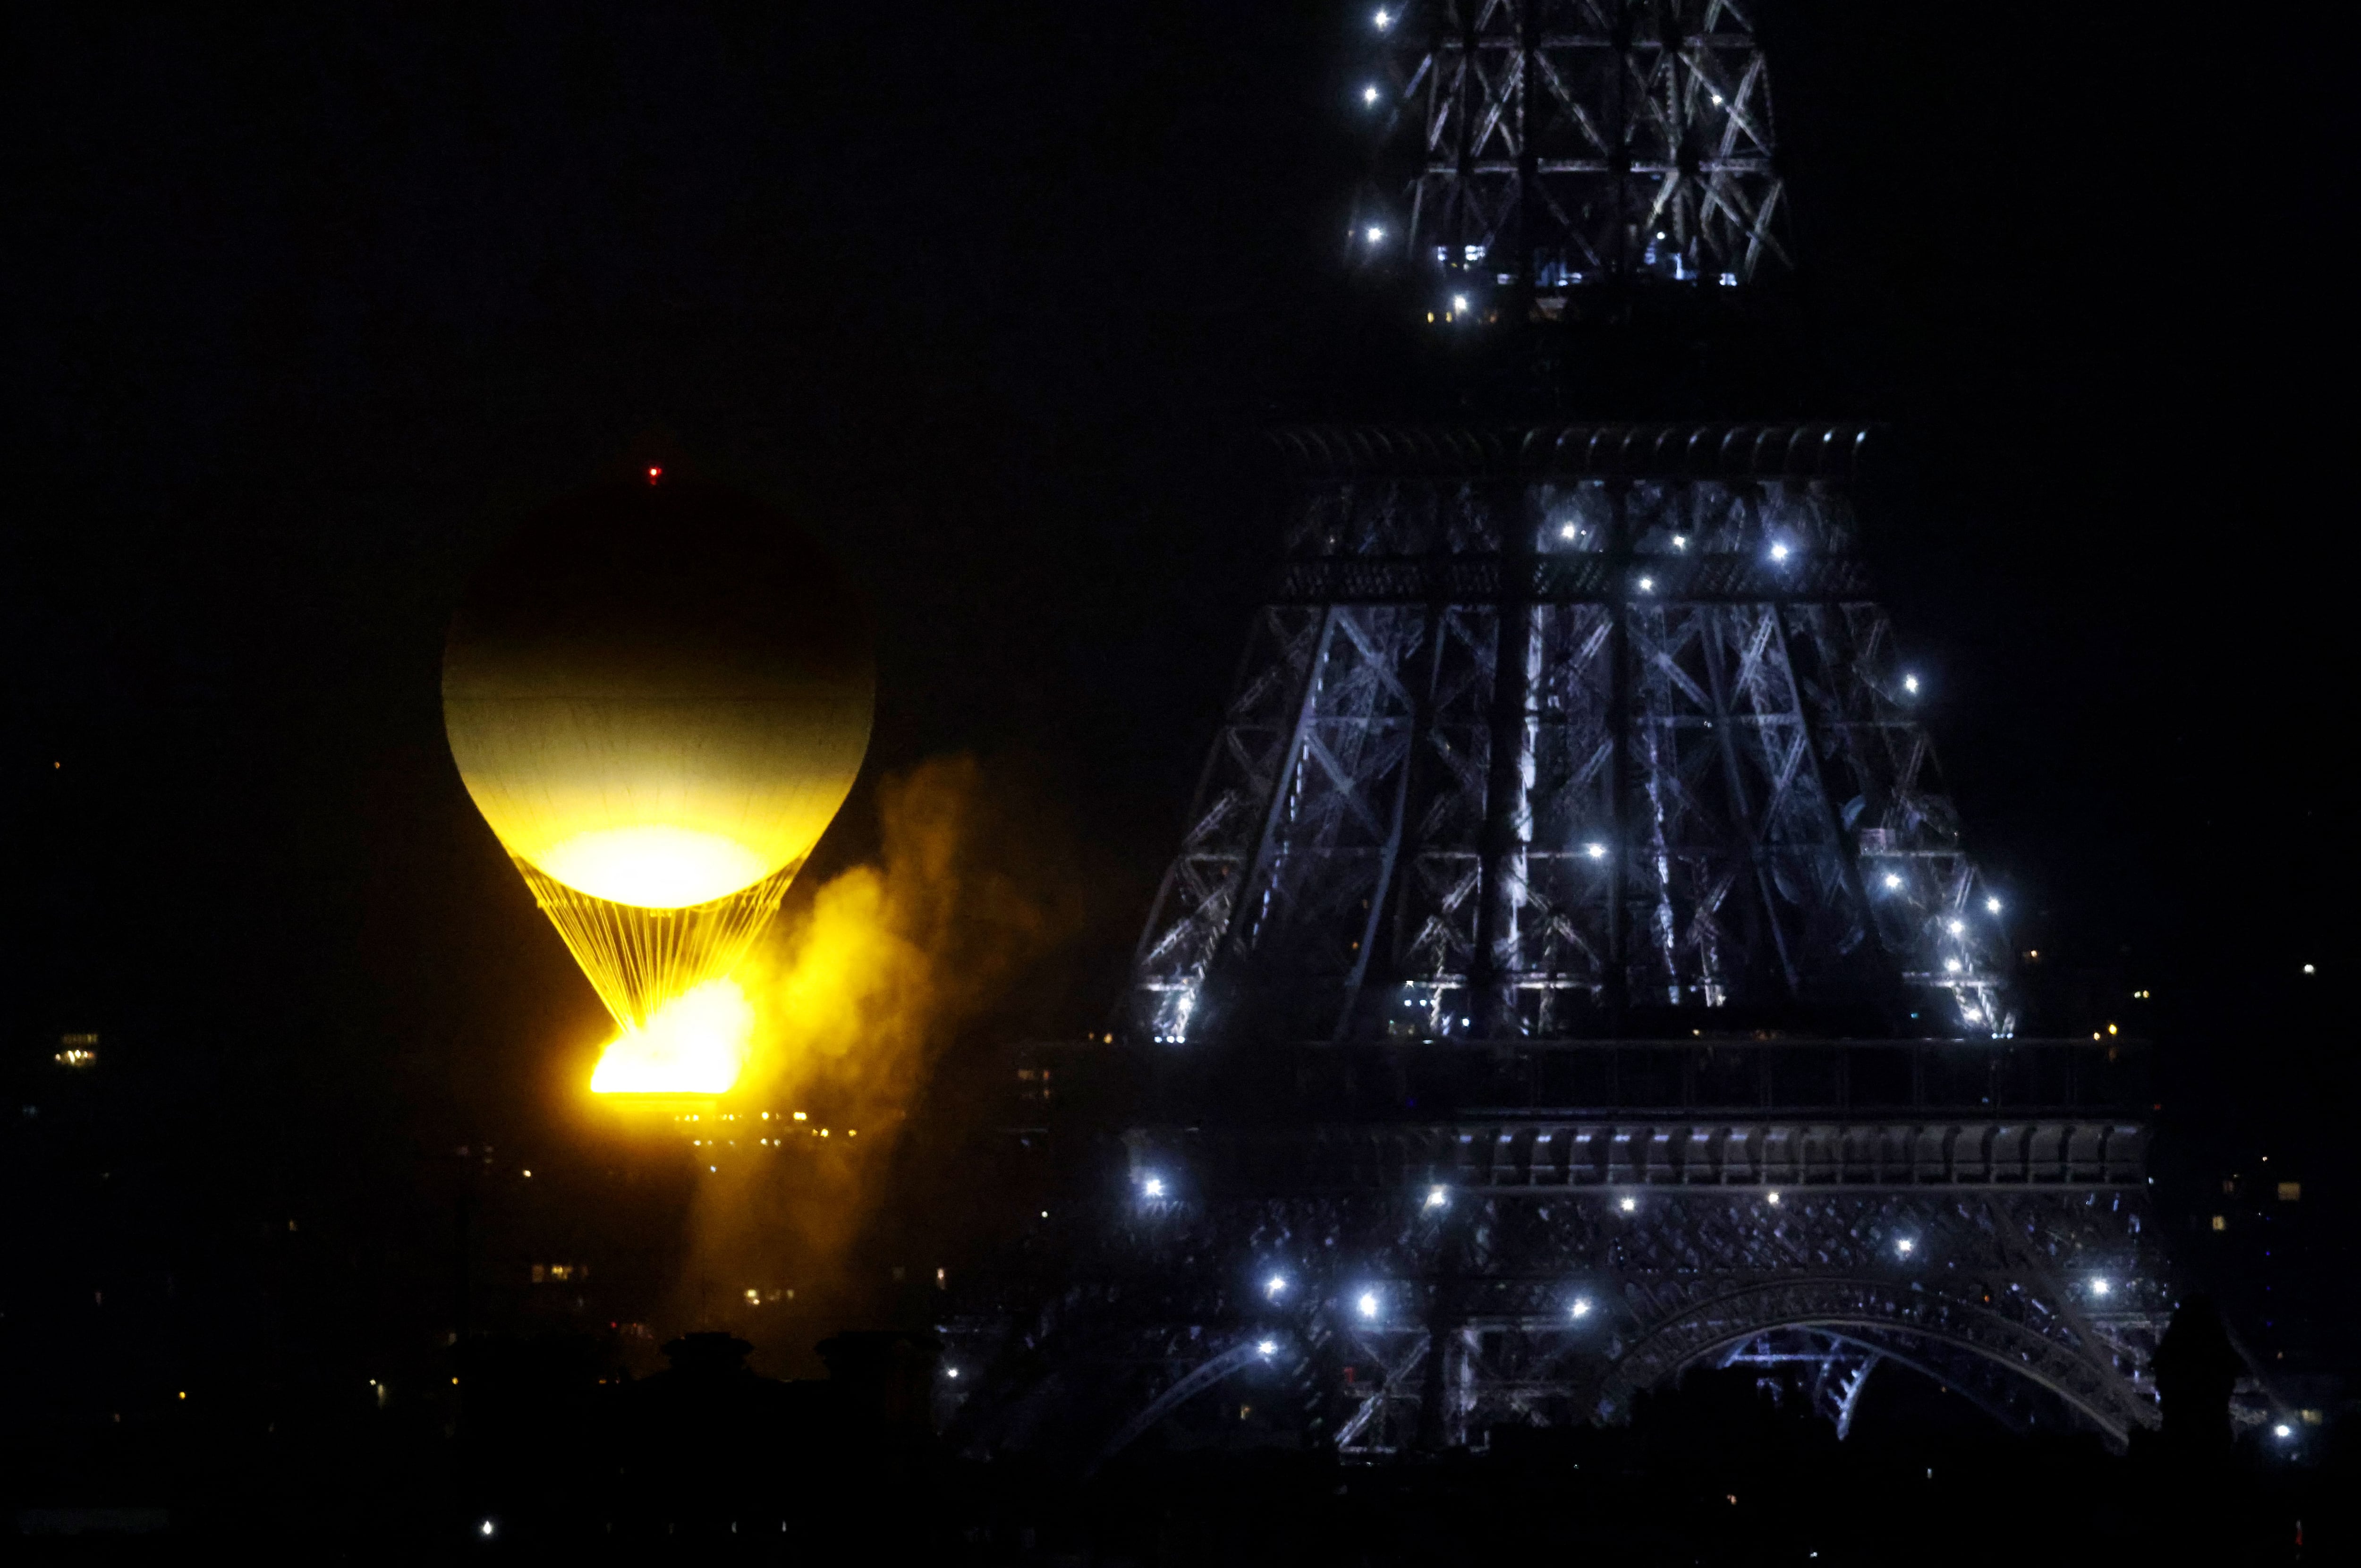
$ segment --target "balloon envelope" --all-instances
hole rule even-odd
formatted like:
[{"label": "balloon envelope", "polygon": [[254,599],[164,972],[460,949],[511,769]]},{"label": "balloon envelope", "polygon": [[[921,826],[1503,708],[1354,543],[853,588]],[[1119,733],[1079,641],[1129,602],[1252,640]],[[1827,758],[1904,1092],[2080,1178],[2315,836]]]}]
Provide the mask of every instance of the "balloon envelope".
[{"label": "balloon envelope", "polygon": [[533,519],[485,565],[456,615],[445,652],[445,733],[466,787],[506,848],[551,879],[597,899],[656,909],[708,904],[801,863],[845,799],[870,738],[875,684],[872,632],[863,605],[829,557],[775,510],[716,486],[672,477],[604,487],[556,505]]}]

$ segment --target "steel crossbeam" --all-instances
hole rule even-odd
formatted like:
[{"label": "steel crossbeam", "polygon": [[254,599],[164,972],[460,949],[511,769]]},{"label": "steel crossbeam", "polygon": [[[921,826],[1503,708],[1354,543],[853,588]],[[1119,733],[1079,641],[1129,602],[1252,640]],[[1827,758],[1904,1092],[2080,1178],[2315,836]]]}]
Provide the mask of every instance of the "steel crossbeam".
[{"label": "steel crossbeam", "polygon": [[1640,278],[1741,285],[1788,262],[1766,71],[1746,7],[1725,0],[1406,0],[1373,35],[1363,108],[1374,122],[1372,172],[1355,211],[1347,252],[1362,264],[1432,266],[1454,280],[1517,286],[1544,302],[1582,287]]}]

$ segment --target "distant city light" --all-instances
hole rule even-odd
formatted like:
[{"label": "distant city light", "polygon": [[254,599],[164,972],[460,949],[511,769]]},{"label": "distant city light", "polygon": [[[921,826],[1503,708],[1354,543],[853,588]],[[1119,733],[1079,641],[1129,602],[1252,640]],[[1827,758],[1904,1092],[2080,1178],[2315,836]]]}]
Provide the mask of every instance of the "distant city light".
[{"label": "distant city light", "polygon": [[2301,966],[2301,972],[2307,975],[2315,974],[2315,966],[2312,963],[2306,963]]},{"label": "distant city light", "polygon": [[1653,580],[1652,576],[1643,576],[1638,579],[1637,586],[1642,592],[1652,592],[1653,588]]},{"label": "distant city light", "polygon": [[946,1367],[946,1376],[950,1378],[955,1379],[960,1376],[959,1370],[956,1366]]},{"label": "distant city light", "polygon": [[1957,918],[1948,922],[1947,927],[1951,934],[1956,936],[1964,933],[1964,923]]},{"label": "distant city light", "polygon": [[1915,1251],[1915,1241],[1910,1238],[1905,1237],[1897,1240],[1895,1245],[1897,1253],[1902,1255],[1908,1256]]},{"label": "distant city light", "polygon": [[1919,689],[1919,680],[1915,674],[1905,674],[1903,683],[1905,691],[1915,695]]},{"label": "distant city light", "polygon": [[[494,1536],[496,1532],[496,1526],[494,1521],[489,1518],[479,1521],[478,1533],[481,1537],[489,1539]],[[2285,1429],[2281,1429],[2283,1433]]]},{"label": "distant city light", "polygon": [[1366,1318],[1374,1318],[1378,1312],[1378,1299],[1375,1292],[1365,1292],[1358,1298],[1357,1306],[1360,1314]]},{"label": "distant city light", "polygon": [[1365,104],[1373,105],[1378,101],[1379,95],[1378,89],[1373,85],[1365,87],[1364,97]]},{"label": "distant city light", "polygon": [[1601,843],[1594,841],[1585,845],[1585,853],[1594,861],[1605,858],[1606,847]]},{"label": "distant city light", "polygon": [[2003,907],[2002,901],[1996,897],[1989,897],[1986,902],[1986,907],[1989,914],[1997,915],[2001,913]]},{"label": "distant city light", "polygon": [[1146,1179],[1142,1184],[1142,1190],[1147,1197],[1153,1199],[1161,1198],[1165,1191],[1165,1184],[1159,1177],[1151,1176]]},{"label": "distant city light", "polygon": [[2110,1281],[2104,1278],[2092,1280],[2092,1291],[2094,1296],[2103,1298],[2111,1293],[2112,1286]]},{"label": "distant city light", "polygon": [[1274,1299],[1285,1292],[1288,1288],[1288,1281],[1283,1276],[1275,1274],[1268,1279],[1265,1288],[1267,1297]]},{"label": "distant city light", "polygon": [[2293,1429],[2290,1424],[2280,1423],[2274,1427],[2274,1435],[2282,1440],[2290,1439],[2293,1435]]},{"label": "distant city light", "polygon": [[1790,554],[1790,548],[1785,543],[1779,543],[1772,545],[1770,552],[1771,558],[1775,562],[1784,562]]},{"label": "distant city light", "polygon": [[1453,310],[1456,313],[1464,313],[1469,308],[1467,298],[1464,295],[1454,295],[1453,300]]},{"label": "distant city light", "polygon": [[1366,236],[1368,244],[1375,245],[1380,243],[1386,236],[1383,227],[1372,226],[1367,230]]},{"label": "distant city light", "polygon": [[1768,1203],[1774,1206],[1781,1202],[1781,1193],[1774,1190],[1769,1191],[1765,1197]]},{"label": "distant city light", "polygon": [[1381,31],[1389,27],[1393,19],[1389,12],[1381,8],[1375,13],[1374,19],[1375,27]]},{"label": "distant city light", "polygon": [[1256,1348],[1258,1354],[1266,1357],[1273,1356],[1278,1347],[1275,1340],[1266,1338],[1257,1343]]},{"label": "distant city light", "polygon": [[1687,543],[1686,536],[1682,534],[1675,534],[1672,538],[1672,543],[1676,550],[1686,550]]},{"label": "distant city light", "polygon": [[1561,530],[1561,537],[1570,542],[1577,537],[1578,532],[1575,524],[1569,523],[1563,526]]},{"label": "distant city light", "polygon": [[1425,1208],[1433,1209],[1446,1206],[1448,1202],[1448,1194],[1446,1189],[1441,1186],[1436,1186],[1430,1189],[1425,1201]]},{"label": "distant city light", "polygon": [[[662,467],[651,466],[646,471],[648,480],[652,486],[660,480],[664,471]],[[487,1521],[486,1533],[489,1534],[489,1522]]]},{"label": "distant city light", "polygon": [[1900,888],[1903,884],[1903,880],[1898,873],[1888,872],[1883,879],[1885,887],[1891,890]]},{"label": "distant city light", "polygon": [[1620,1200],[1619,1207],[1624,1212],[1631,1212],[1636,1211],[1637,1203],[1635,1198],[1627,1196]]},{"label": "distant city light", "polygon": [[1963,967],[1960,960],[1955,958],[1945,960],[1945,966],[1946,971],[1954,973],[1960,972]]},{"label": "distant city light", "polygon": [[1577,1320],[1587,1317],[1592,1310],[1592,1304],[1588,1297],[1577,1297],[1571,1305],[1570,1313],[1573,1318]]}]

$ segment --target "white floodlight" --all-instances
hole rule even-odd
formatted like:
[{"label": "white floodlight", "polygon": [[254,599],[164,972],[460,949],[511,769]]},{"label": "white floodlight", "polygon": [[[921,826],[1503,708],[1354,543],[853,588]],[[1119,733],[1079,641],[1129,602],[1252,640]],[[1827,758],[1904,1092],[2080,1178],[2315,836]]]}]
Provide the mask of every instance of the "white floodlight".
[{"label": "white floodlight", "polygon": [[1373,105],[1378,101],[1379,95],[1378,90],[1374,84],[1364,88],[1364,100],[1366,104]]},{"label": "white floodlight", "polygon": [[1918,691],[1918,677],[1915,675],[1904,675],[1902,679],[1902,689],[1916,696]]},{"label": "white floodlight", "polygon": [[2002,901],[1996,897],[1987,897],[1986,905],[1988,913],[1995,916],[2001,913],[2003,908]]},{"label": "white floodlight", "polygon": [[1955,918],[1947,923],[1949,933],[1956,936],[1962,934],[1964,930],[1964,922]]},{"label": "white floodlight", "polygon": [[1265,1288],[1267,1297],[1274,1299],[1284,1293],[1288,1288],[1288,1280],[1281,1275],[1274,1274],[1267,1280]]},{"label": "white floodlight", "polygon": [[1775,562],[1784,562],[1791,554],[1790,546],[1783,542],[1773,543],[1770,550],[1771,558]]},{"label": "white floodlight", "polygon": [[1378,1314],[1378,1299],[1375,1291],[1365,1292],[1359,1297],[1356,1304],[1360,1315],[1365,1318],[1373,1318]]},{"label": "white floodlight", "polygon": [[1464,295],[1454,295],[1453,300],[1453,309],[1455,313],[1464,313],[1469,308],[1467,298]]},{"label": "white floodlight", "polygon": [[1161,1199],[1165,1193],[1165,1184],[1160,1177],[1149,1176],[1142,1181],[1142,1190],[1145,1196],[1151,1199]]},{"label": "white floodlight", "polygon": [[2283,1441],[2293,1437],[2293,1427],[2284,1422],[2274,1426],[2274,1435]]},{"label": "white floodlight", "polygon": [[1371,226],[1366,231],[1367,243],[1374,246],[1379,243],[1385,238],[1385,230],[1378,226]]},{"label": "white floodlight", "polygon": [[1448,1202],[1448,1192],[1444,1187],[1439,1185],[1431,1188],[1425,1199],[1425,1208],[1432,1210],[1446,1206]]},{"label": "white floodlight", "polygon": [[1885,887],[1891,890],[1896,890],[1902,887],[1904,879],[1897,873],[1888,872],[1883,879]]},{"label": "white floodlight", "polygon": [[957,1379],[961,1374],[956,1366],[950,1366],[945,1369],[947,1376],[952,1379]]},{"label": "white floodlight", "polygon": [[1916,1243],[1911,1237],[1898,1238],[1895,1244],[1896,1252],[1901,1255],[1907,1256],[1914,1253]]},{"label": "white floodlight", "polygon": [[1274,1354],[1278,1347],[1275,1340],[1266,1338],[1257,1343],[1256,1348],[1258,1354],[1268,1358]]},{"label": "white floodlight", "polygon": [[1766,1195],[1766,1200],[1769,1204],[1775,1206],[1781,1202],[1781,1194],[1777,1190],[1772,1190]]},{"label": "white floodlight", "polygon": [[1571,1303],[1570,1315],[1576,1321],[1587,1316],[1592,1309],[1592,1303],[1587,1297],[1578,1297]]},{"label": "white floodlight", "polygon": [[1945,960],[1945,969],[1947,972],[1957,973],[1962,970],[1963,965],[1960,959],[1954,958]]},{"label": "white floodlight", "polygon": [[1642,576],[1638,580],[1637,586],[1642,593],[1653,592],[1653,580],[1652,576]]},{"label": "white floodlight", "polygon": [[1374,15],[1374,25],[1379,31],[1388,30],[1394,17],[1388,10],[1380,8]]},{"label": "white floodlight", "polygon": [[1587,857],[1595,861],[1604,859],[1607,851],[1603,843],[1594,841],[1585,844],[1585,852]]},{"label": "white floodlight", "polygon": [[1672,536],[1672,543],[1675,550],[1686,551],[1687,544],[1686,535],[1676,533]]},{"label": "white floodlight", "polygon": [[485,1539],[491,1539],[496,1533],[496,1522],[489,1518],[481,1520],[478,1528],[479,1536]]},{"label": "white floodlight", "polygon": [[1577,528],[1572,522],[1563,526],[1561,530],[1561,537],[1565,540],[1572,541],[1577,538],[1578,532]]},{"label": "white floodlight", "polygon": [[1637,1203],[1636,1198],[1627,1196],[1620,1200],[1619,1208],[1624,1212],[1629,1213],[1636,1211]]},{"label": "white floodlight", "polygon": [[2111,1293],[2112,1286],[2110,1281],[2104,1278],[2093,1279],[2092,1286],[2092,1291],[2094,1296],[2103,1298]]}]

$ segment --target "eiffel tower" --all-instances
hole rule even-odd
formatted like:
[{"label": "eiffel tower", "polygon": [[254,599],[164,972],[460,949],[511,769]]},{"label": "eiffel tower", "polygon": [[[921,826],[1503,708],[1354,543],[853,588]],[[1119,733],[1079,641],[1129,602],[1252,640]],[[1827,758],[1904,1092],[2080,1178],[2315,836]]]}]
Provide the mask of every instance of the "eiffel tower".
[{"label": "eiffel tower", "polygon": [[[1697,1365],[1741,1365],[1848,1429],[1865,1386],[1888,1365],[1929,1376],[2013,1429],[2094,1429],[2118,1443],[2158,1418],[2148,1359],[2170,1300],[2147,1203],[2144,1057],[2133,1041],[2021,1034],[2004,898],[1976,869],[1920,713],[1927,696],[1872,592],[1851,499],[1877,433],[1851,422],[1525,422],[1298,427],[1273,438],[1287,477],[1281,558],[1113,1025],[1093,1047],[1031,1050],[1019,1078],[1046,1136],[1115,1127],[1012,1265],[961,1296],[943,1413],[959,1442],[1103,1461],[1139,1440],[1311,1444],[1358,1458],[1487,1444],[1499,1428],[1619,1420],[1642,1392]],[[1748,294],[1787,264],[1764,68],[1741,6],[1720,0],[1454,0],[1376,12],[1367,99],[1379,148],[1349,243],[1437,333],[1552,328],[1603,302]]]}]

